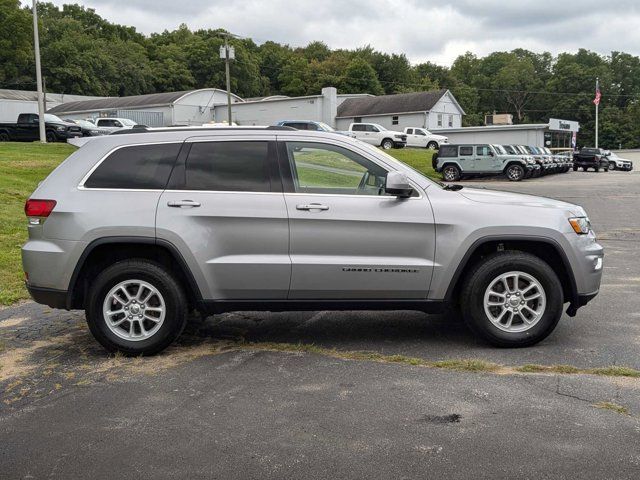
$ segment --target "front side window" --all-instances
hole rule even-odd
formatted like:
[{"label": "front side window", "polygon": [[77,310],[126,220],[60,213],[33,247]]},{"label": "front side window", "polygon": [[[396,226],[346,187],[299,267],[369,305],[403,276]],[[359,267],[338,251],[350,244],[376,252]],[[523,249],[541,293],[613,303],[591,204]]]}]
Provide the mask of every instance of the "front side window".
[{"label": "front side window", "polygon": [[297,193],[307,193],[353,195],[385,195],[384,189],[386,181],[387,171],[373,162],[345,148],[327,144],[300,142],[289,142],[286,144],[290,169],[293,180],[293,190]]},{"label": "front side window", "polygon": [[163,189],[166,185],[181,146],[180,142],[170,144],[160,144],[140,145],[123,147],[114,151],[102,162],[85,182],[84,187],[89,188],[132,189]]},{"label": "front side window", "polygon": [[415,131],[416,136],[417,135],[422,136],[426,136],[425,132],[423,130],[417,129]]},{"label": "front side window", "polygon": [[266,192],[271,192],[268,157],[268,142],[262,141],[235,141],[223,142],[197,142],[192,144],[185,166],[185,190],[221,191]]},{"label": "front side window", "polygon": [[476,149],[476,155],[481,156],[488,156],[490,151],[489,146],[487,145],[483,145],[481,146],[477,146]]}]

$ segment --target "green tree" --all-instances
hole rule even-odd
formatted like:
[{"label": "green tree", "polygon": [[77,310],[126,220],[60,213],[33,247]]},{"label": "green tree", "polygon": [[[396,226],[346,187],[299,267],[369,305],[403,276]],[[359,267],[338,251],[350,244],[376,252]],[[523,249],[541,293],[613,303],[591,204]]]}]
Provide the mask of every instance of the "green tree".
[{"label": "green tree", "polygon": [[382,95],[384,91],[377,77],[375,70],[366,60],[359,58],[354,58],[348,65],[344,72],[339,88],[342,93],[370,93],[376,95]]},{"label": "green tree", "polygon": [[32,36],[33,32],[31,15],[29,11],[21,8],[19,0],[0,0],[0,85],[6,88],[13,88],[32,89],[34,81],[35,71],[32,72],[33,58]]}]

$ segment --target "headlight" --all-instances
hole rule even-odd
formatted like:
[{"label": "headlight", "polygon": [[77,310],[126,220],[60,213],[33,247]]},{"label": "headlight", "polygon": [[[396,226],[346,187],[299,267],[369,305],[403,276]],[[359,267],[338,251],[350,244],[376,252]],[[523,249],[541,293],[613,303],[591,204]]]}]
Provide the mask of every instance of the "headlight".
[{"label": "headlight", "polygon": [[57,125],[56,130],[61,131],[65,131],[66,129],[66,127],[64,126],[58,126]]},{"label": "headlight", "polygon": [[580,235],[584,234],[588,234],[591,228],[590,222],[587,217],[573,217],[568,219],[573,229],[576,233]]},{"label": "headlight", "polygon": [[394,135],[395,138],[402,139],[403,137],[403,135]]}]

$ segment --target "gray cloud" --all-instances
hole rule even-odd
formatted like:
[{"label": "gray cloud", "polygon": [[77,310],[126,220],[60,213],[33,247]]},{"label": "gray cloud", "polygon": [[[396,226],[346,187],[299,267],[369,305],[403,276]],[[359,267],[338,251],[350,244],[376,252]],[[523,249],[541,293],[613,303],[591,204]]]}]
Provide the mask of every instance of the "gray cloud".
[{"label": "gray cloud", "polygon": [[[88,7],[95,8],[98,13],[111,21],[134,26],[140,31],[147,34],[173,28],[184,22],[192,29],[221,27],[261,43],[270,40],[301,47],[312,40],[321,40],[333,48],[353,48],[369,44],[383,52],[404,52],[412,62],[431,61],[441,64],[450,64],[456,56],[468,51],[484,56],[492,51],[519,48],[556,53],[584,48],[608,55],[613,49],[640,55],[640,2],[636,0],[564,0],[451,0],[447,2],[428,0],[325,0],[321,1],[259,0],[240,1],[228,0],[126,0],[75,0]],[[60,6],[70,0],[52,0]]]}]

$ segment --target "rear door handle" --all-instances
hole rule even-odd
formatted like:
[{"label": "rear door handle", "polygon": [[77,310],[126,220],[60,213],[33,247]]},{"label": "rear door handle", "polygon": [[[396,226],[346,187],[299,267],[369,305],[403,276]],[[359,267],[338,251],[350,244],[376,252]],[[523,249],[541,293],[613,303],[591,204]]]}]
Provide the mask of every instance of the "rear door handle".
[{"label": "rear door handle", "polygon": [[201,205],[200,203],[192,200],[181,200],[177,201],[170,201],[166,204],[170,207],[180,208],[187,207],[200,207]]},{"label": "rear door handle", "polygon": [[306,211],[315,210],[329,210],[329,206],[321,204],[315,203],[311,203],[313,204],[300,204],[296,206],[297,211],[298,210],[308,210]]}]

